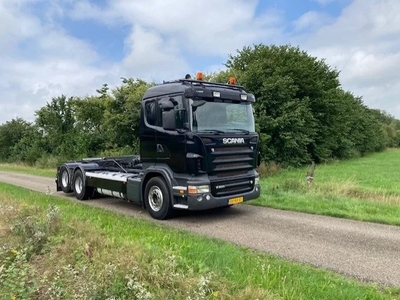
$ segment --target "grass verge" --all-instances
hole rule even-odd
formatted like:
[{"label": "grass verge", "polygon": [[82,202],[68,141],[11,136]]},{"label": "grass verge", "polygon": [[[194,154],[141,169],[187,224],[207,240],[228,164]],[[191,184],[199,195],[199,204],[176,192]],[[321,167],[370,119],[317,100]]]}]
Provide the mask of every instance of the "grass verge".
[{"label": "grass verge", "polygon": [[295,263],[291,263],[275,257],[235,246],[218,240],[205,238],[183,231],[165,228],[160,225],[72,202],[5,184],[0,184],[0,280],[0,294],[7,299],[193,299],[393,299],[400,295],[400,290],[362,284],[330,272]]},{"label": "grass verge", "polygon": [[4,171],[20,173],[28,174],[47,177],[55,177],[56,175],[56,168],[50,169],[44,169],[21,164],[0,163],[0,171]]},{"label": "grass verge", "polygon": [[308,168],[281,171],[277,174],[261,180],[262,188],[262,194],[260,198],[250,202],[255,205],[338,217],[396,225],[400,225],[400,186],[398,182],[400,175],[400,169],[398,165],[400,154],[400,149],[391,149],[384,152],[374,154],[354,160],[334,162],[327,164],[317,165],[314,174],[314,181],[309,185],[305,178]]}]

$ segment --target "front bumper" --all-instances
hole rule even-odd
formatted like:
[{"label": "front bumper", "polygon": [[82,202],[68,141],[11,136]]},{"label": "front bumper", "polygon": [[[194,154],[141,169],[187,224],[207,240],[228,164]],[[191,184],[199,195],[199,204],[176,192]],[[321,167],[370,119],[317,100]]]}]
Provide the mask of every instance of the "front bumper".
[{"label": "front bumper", "polygon": [[243,202],[250,200],[257,199],[260,195],[260,185],[256,184],[252,190],[248,192],[244,193],[231,195],[222,197],[215,197],[210,193],[198,194],[188,195],[187,200],[188,210],[203,210],[221,207],[225,207],[230,205],[230,200],[232,199],[243,198]]}]

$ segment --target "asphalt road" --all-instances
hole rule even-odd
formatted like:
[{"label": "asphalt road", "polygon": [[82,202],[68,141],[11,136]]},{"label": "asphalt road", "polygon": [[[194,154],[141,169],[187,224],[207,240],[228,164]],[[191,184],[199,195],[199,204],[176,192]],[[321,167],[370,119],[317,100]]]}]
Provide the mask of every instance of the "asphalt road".
[{"label": "asphalt road", "polygon": [[[147,219],[164,225],[187,230],[203,235],[221,239],[243,246],[273,254],[291,260],[331,270],[357,279],[364,282],[373,282],[383,285],[400,287],[400,227],[361,222],[308,214],[277,210],[246,205],[237,205],[227,209],[200,212],[182,213],[177,218],[165,221],[159,221],[151,219],[146,212],[139,207],[121,200],[110,198],[103,198],[81,202],[90,205],[100,207],[128,215]],[[5,182],[44,193],[50,190],[53,195],[63,197],[72,201],[78,201],[74,197],[55,191],[54,179],[0,171],[0,181]]]}]

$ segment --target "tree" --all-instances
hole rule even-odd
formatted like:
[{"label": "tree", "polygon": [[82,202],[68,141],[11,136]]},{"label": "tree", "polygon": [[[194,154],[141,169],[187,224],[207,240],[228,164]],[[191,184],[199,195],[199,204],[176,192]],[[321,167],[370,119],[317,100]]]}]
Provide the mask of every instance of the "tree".
[{"label": "tree", "polygon": [[142,97],[148,88],[153,85],[139,79],[123,78],[122,81],[122,86],[115,88],[112,92],[112,97],[107,100],[104,118],[104,130],[106,135],[107,147],[109,149],[127,148],[127,150],[134,151],[138,151],[139,126],[141,103]]},{"label": "tree", "polygon": [[16,118],[11,120],[0,126],[0,160],[5,161],[11,158],[13,152],[13,148],[20,140],[26,136],[29,136],[32,131],[32,124],[20,118]]},{"label": "tree", "polygon": [[341,89],[339,79],[339,72],[328,65],[324,61],[311,56],[297,47],[287,46],[268,46],[260,44],[252,47],[245,47],[234,55],[230,55],[226,65],[229,69],[225,73],[236,74],[240,83],[249,91],[253,92],[256,97],[255,109],[257,128],[260,134],[262,157],[265,161],[276,161],[283,164],[292,165],[298,165],[311,162],[309,160],[321,161],[333,158],[346,158],[384,149],[386,144],[385,135],[379,122],[368,110],[363,104],[361,98],[356,98],[352,94]]},{"label": "tree", "polygon": [[31,126],[26,128],[26,130],[24,134],[18,141],[11,149],[10,156],[10,160],[14,161],[28,163],[26,164],[32,165],[40,158],[44,156],[43,147],[43,139],[41,135],[37,126],[33,124]]},{"label": "tree", "polygon": [[64,94],[58,97],[52,98],[52,101],[40,109],[36,111],[36,123],[43,135],[45,152],[70,159],[81,153],[82,147],[81,143],[79,141],[79,135],[75,127],[75,120],[72,107],[73,97],[67,98]]},{"label": "tree", "polygon": [[76,130],[82,138],[83,148],[86,156],[93,156],[105,150],[106,146],[106,141],[104,125],[105,119],[105,114],[108,102],[111,101],[109,95],[102,94],[99,96],[89,96],[82,99],[78,98],[75,98],[72,103],[75,119],[76,121],[75,126]]},{"label": "tree", "polygon": [[237,74],[240,83],[255,94],[257,100],[255,104],[256,116],[262,138],[267,137],[267,141],[263,140],[262,151],[263,159],[267,161],[275,160],[281,163],[287,163],[293,165],[297,165],[308,162],[312,159],[320,159],[321,155],[327,156],[331,153],[325,149],[318,149],[318,139],[322,140],[327,134],[323,131],[327,126],[329,112],[326,108],[329,91],[339,88],[338,72],[333,70],[322,61],[310,56],[305,52],[297,48],[289,46],[274,46],[256,45],[252,47],[245,47],[234,56],[231,55],[226,65],[233,73]]}]

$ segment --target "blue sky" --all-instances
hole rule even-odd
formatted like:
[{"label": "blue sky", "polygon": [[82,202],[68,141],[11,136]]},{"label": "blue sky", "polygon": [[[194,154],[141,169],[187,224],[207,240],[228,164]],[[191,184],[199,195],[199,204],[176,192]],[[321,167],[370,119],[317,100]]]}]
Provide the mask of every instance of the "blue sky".
[{"label": "blue sky", "polygon": [[397,67],[400,63],[400,0],[283,0],[279,1],[259,0],[205,0],[201,1],[173,0],[0,0],[0,124],[19,116],[33,122],[35,111],[58,95],[77,96],[91,95],[104,83],[114,86],[119,85],[121,77],[132,77],[159,82],[180,77],[187,73],[193,74],[200,70],[207,72],[221,70],[229,55],[245,46],[259,43],[298,46],[312,55],[325,60],[331,66],[340,70],[340,78],[343,88],[363,97],[364,103],[370,107],[383,109],[400,119],[400,105],[398,101],[400,90],[400,73]]}]

